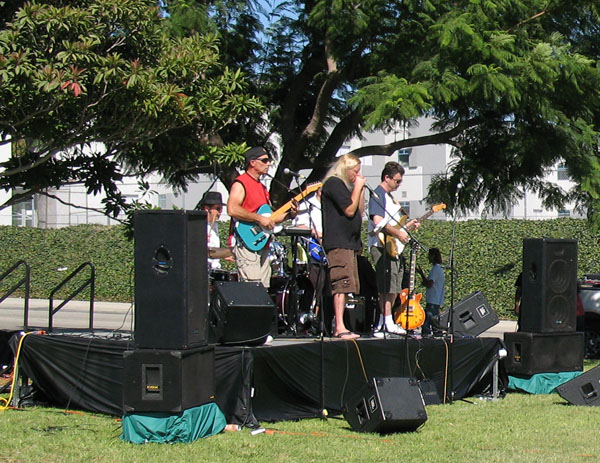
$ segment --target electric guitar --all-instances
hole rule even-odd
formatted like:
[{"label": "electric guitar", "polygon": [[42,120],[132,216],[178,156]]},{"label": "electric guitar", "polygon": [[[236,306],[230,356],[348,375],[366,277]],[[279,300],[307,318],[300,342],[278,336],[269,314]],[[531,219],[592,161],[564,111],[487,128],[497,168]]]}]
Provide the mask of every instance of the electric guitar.
[{"label": "electric guitar", "polygon": [[311,237],[306,240],[308,247],[309,255],[318,262],[321,262],[322,260],[326,260],[325,257],[322,246],[318,243],[314,237]]},{"label": "electric guitar", "polygon": [[414,294],[417,248],[418,244],[411,240],[411,254],[409,288],[403,289],[399,296],[401,302],[399,308],[394,314],[394,320],[396,324],[400,324],[405,330],[413,330],[423,325],[426,318],[425,312],[420,303],[423,294]]},{"label": "electric guitar", "polygon": [[[282,228],[280,224],[271,230],[263,228],[260,224],[253,222],[237,221],[235,227],[236,233],[246,248],[255,252],[259,251],[265,247],[271,235],[279,232]],[[278,223],[291,208],[293,201],[299,202],[320,188],[323,183],[319,182],[307,186],[304,190],[275,211],[273,212],[271,207],[267,204],[260,206],[256,213],[260,215],[273,218]]]},{"label": "electric guitar", "polygon": [[[378,232],[378,238],[381,244],[385,244],[386,250],[388,255],[393,258],[397,258],[404,250],[405,246],[399,239],[389,234]],[[422,222],[433,214],[447,208],[443,202],[435,205],[425,214],[416,221]],[[401,211],[404,215],[399,219],[397,224],[391,225],[393,228],[400,229],[404,227],[408,220],[408,216],[402,208]],[[412,231],[410,228],[408,231]]]}]

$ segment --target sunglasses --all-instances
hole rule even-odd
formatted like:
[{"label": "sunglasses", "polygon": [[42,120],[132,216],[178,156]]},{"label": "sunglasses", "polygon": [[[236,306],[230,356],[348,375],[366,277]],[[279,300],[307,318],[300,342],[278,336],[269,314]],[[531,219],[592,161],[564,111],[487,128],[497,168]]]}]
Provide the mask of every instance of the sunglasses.
[{"label": "sunglasses", "polygon": [[256,160],[261,162],[265,164],[266,164],[271,162],[271,158],[267,157],[263,158],[260,158],[256,159]]},{"label": "sunglasses", "polygon": [[394,181],[397,185],[401,184],[402,183],[402,179],[396,180],[397,179],[390,178],[390,180]]}]

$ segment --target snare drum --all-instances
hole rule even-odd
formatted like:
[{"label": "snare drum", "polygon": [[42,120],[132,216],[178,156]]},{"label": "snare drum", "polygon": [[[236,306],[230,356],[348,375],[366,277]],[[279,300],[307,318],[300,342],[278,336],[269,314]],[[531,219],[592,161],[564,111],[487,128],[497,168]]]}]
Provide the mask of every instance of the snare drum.
[{"label": "snare drum", "polygon": [[219,269],[209,269],[209,292],[211,296],[215,290],[215,282],[220,281],[231,281],[231,276],[229,272],[225,270]]},{"label": "snare drum", "polygon": [[220,269],[213,269],[209,270],[209,279],[211,283],[215,281],[230,281],[230,272]]}]

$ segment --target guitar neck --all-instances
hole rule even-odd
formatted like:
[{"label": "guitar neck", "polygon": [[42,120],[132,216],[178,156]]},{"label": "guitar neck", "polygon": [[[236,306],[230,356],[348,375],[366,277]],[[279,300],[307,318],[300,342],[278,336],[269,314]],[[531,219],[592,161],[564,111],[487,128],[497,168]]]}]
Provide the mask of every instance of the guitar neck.
[{"label": "guitar neck", "polygon": [[[417,222],[421,223],[422,222],[431,216],[435,211],[432,209],[425,213],[424,215],[417,219]],[[411,231],[413,230],[413,227],[407,227],[408,230]],[[408,220],[408,216],[404,216],[406,217],[405,224]]]},{"label": "guitar neck", "polygon": [[412,244],[411,249],[410,269],[409,278],[409,299],[414,294],[415,282],[416,262],[417,252],[416,248],[416,244]]},{"label": "guitar neck", "polygon": [[431,209],[417,220],[420,222],[421,222],[425,220],[430,217],[430,216],[434,214],[435,211],[432,209]]},{"label": "guitar neck", "polygon": [[294,201],[299,202],[303,200],[322,186],[321,182],[309,185],[307,188],[280,207],[271,214],[271,217],[276,220],[283,217],[291,208]]},{"label": "guitar neck", "polygon": [[286,214],[291,209],[292,203],[293,200],[290,200],[282,206],[272,213],[271,218],[275,219],[280,218]]}]

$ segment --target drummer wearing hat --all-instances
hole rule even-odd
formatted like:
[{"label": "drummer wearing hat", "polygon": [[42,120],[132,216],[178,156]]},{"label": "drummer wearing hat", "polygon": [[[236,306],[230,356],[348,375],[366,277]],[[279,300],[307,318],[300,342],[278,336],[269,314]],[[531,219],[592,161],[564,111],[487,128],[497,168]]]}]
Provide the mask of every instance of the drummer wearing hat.
[{"label": "drummer wearing hat", "polygon": [[[206,191],[196,208],[207,212],[207,244],[208,248],[220,248],[220,241],[218,227],[218,220],[222,212],[224,204],[221,193],[214,191]],[[210,270],[220,269],[221,265],[218,258],[209,258],[208,263]]]}]

